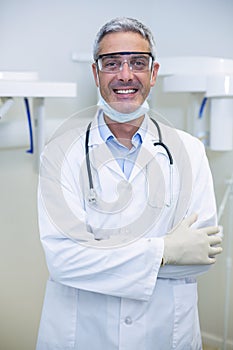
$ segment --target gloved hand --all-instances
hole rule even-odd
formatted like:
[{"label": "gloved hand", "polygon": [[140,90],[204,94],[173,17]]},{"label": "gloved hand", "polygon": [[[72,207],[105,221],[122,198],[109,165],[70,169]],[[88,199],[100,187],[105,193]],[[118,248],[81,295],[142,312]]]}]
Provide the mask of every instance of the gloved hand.
[{"label": "gloved hand", "polygon": [[222,248],[218,245],[222,243],[222,238],[215,234],[219,233],[219,228],[215,226],[211,226],[199,229],[194,229],[190,227],[197,219],[197,214],[193,214],[181,222],[164,237],[164,246],[163,265],[167,264],[174,265],[194,265],[211,264],[216,261],[215,256],[216,254],[220,254],[222,252]]}]

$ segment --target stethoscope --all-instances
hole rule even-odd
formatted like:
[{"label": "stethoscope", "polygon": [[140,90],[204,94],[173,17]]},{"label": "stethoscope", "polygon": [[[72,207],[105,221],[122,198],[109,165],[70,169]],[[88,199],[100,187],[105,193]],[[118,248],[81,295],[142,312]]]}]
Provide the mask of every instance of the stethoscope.
[{"label": "stethoscope", "polygon": [[[87,170],[89,185],[89,194],[88,199],[89,203],[94,204],[97,202],[97,196],[94,187],[93,183],[93,179],[90,162],[89,149],[88,145],[89,141],[90,131],[92,122],[90,122],[87,127],[85,139],[85,145],[86,165]],[[169,149],[167,145],[163,142],[162,137],[162,135],[160,127],[157,122],[154,119],[150,118],[153,122],[157,129],[158,135],[158,141],[153,143],[154,146],[160,146],[164,148],[169,159],[169,162],[171,168],[173,164],[173,158]]]}]

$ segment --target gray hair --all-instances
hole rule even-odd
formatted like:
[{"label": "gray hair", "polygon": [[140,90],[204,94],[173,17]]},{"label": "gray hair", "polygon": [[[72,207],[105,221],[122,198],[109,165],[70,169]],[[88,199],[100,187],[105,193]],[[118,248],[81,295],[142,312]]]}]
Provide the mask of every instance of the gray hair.
[{"label": "gray hair", "polygon": [[117,32],[134,32],[139,34],[148,41],[153,58],[155,59],[155,42],[152,33],[149,28],[148,28],[143,24],[137,20],[132,18],[125,17],[121,17],[119,18],[115,18],[108,22],[101,28],[97,34],[94,44],[93,51],[93,57],[95,62],[98,58],[98,56],[100,48],[100,43],[101,41],[107,34]]}]

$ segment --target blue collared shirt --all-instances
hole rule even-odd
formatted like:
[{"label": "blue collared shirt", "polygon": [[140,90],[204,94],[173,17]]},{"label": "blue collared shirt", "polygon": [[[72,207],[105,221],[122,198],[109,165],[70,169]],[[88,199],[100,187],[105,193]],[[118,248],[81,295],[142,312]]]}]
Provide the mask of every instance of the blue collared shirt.
[{"label": "blue collared shirt", "polygon": [[114,136],[104,120],[103,113],[100,113],[98,119],[99,131],[102,138],[105,142],[108,147],[119,165],[126,178],[129,179],[132,170],[138,154],[144,137],[146,133],[147,125],[147,118],[144,119],[140,127],[137,131],[132,138],[132,147],[133,148],[129,149],[118,141],[116,137]]}]

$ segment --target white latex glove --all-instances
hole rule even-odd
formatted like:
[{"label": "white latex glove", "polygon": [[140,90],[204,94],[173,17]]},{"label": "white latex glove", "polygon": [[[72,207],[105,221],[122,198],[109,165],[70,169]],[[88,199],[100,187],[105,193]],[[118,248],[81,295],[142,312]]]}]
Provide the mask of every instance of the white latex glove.
[{"label": "white latex glove", "polygon": [[197,219],[197,214],[193,214],[181,222],[164,237],[164,251],[163,260],[162,264],[179,265],[197,265],[210,264],[215,263],[216,259],[214,255],[222,253],[222,248],[216,245],[221,244],[222,240],[220,236],[216,235],[219,231],[219,227],[215,226],[211,226],[203,228],[197,229],[190,228],[191,226]]}]

